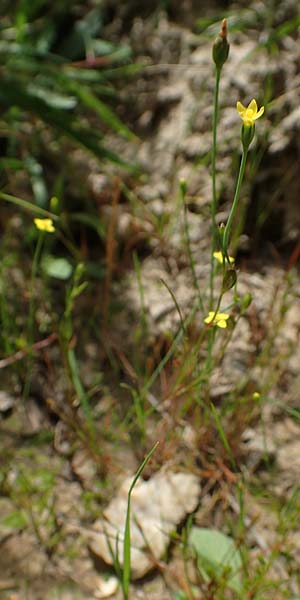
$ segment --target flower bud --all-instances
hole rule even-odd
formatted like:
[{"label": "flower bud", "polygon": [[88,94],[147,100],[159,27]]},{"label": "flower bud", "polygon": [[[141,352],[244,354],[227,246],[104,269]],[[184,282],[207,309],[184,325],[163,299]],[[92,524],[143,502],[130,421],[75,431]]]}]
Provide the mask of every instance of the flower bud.
[{"label": "flower bud", "polygon": [[225,273],[223,278],[222,289],[222,294],[223,294],[231,289],[236,284],[237,278],[236,270],[234,269],[227,269]]},{"label": "flower bud", "polygon": [[85,271],[85,267],[84,263],[78,263],[76,266],[74,274],[74,279],[75,281],[79,281],[82,276],[84,275]]},{"label": "flower bud", "polygon": [[187,192],[187,183],[185,178],[180,178],[179,184],[181,193],[184,198]]},{"label": "flower bud", "polygon": [[248,291],[243,297],[241,301],[241,309],[243,313],[250,305],[252,301],[252,296]]},{"label": "flower bud", "polygon": [[213,46],[212,53],[213,59],[217,69],[221,70],[222,66],[226,61],[228,57],[229,51],[230,46],[227,39],[227,23],[226,19],[223,19],[222,24],[221,30],[215,40]]},{"label": "flower bud", "polygon": [[59,206],[59,200],[56,196],[52,196],[50,200],[50,208],[51,212],[56,213],[58,212]]},{"label": "flower bud", "polygon": [[248,125],[243,124],[242,127],[241,131],[241,135],[242,143],[244,151],[247,151],[254,137],[255,133],[255,125],[256,124]]}]

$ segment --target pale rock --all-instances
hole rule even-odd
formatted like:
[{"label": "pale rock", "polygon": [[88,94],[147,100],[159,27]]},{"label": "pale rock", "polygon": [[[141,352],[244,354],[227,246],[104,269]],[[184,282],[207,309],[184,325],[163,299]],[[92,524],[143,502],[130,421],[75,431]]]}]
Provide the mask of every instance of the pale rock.
[{"label": "pale rock", "polygon": [[110,577],[106,579],[102,577],[98,577],[99,581],[97,586],[94,592],[94,597],[98,599],[101,599],[108,598],[114,595],[118,589],[119,583],[117,578],[113,576]]},{"label": "pale rock", "polygon": [[5,391],[1,390],[0,393],[0,413],[4,413],[12,409],[15,404],[15,398],[10,394]]},{"label": "pale rock", "polygon": [[[199,500],[200,486],[198,478],[192,474],[182,473],[168,473],[162,470],[147,481],[139,481],[132,492],[131,501],[131,559],[132,579],[139,579],[154,567],[155,561],[160,559],[168,546],[170,534],[183,519],[196,508]],[[115,552],[117,544],[118,557],[121,564],[123,559],[123,543],[128,491],[132,482],[132,477],[125,480],[121,486],[117,495],[111,502],[104,512],[104,519],[96,522],[90,537],[90,544],[91,550],[108,564],[113,564],[110,548]]]}]

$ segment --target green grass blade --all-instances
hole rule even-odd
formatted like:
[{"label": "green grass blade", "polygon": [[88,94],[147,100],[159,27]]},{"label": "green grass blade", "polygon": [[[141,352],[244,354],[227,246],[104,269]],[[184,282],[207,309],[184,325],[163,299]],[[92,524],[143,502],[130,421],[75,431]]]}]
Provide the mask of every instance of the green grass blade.
[{"label": "green grass blade", "polygon": [[212,415],[216,424],[217,430],[219,434],[221,440],[230,460],[233,469],[236,470],[236,463],[234,457],[227,439],[226,434],[223,427],[218,413],[214,405],[212,403],[210,404]]},{"label": "green grass blade", "polygon": [[83,413],[89,426],[91,432],[94,433],[95,431],[95,423],[93,415],[89,403],[88,398],[82,384],[80,377],[79,370],[75,353],[73,349],[68,349],[68,360],[71,376],[75,390],[77,394]]},{"label": "green grass blade", "polygon": [[104,146],[101,142],[102,136],[100,132],[96,132],[83,127],[76,119],[73,114],[67,114],[65,110],[57,109],[52,106],[47,104],[45,100],[30,93],[24,87],[19,85],[16,81],[4,80],[0,92],[0,106],[8,110],[13,106],[17,106],[23,110],[37,115],[40,119],[94,154],[98,159],[107,160],[128,168],[130,166],[113,152]]},{"label": "green grass blade", "polygon": [[129,596],[129,589],[131,569],[131,557],[130,552],[131,548],[130,525],[131,503],[131,495],[135,485],[145,467],[154,453],[158,446],[159,442],[156,442],[152,449],[151,449],[140,466],[135,476],[129,489],[127,503],[127,508],[126,517],[124,538],[123,561],[123,579],[122,583],[123,597],[124,600],[128,600]]},{"label": "green grass blade", "polygon": [[95,112],[99,116],[102,121],[112,129],[127,139],[135,139],[135,137],[130,131],[114,113],[107,105],[98,98],[86,87],[75,83],[72,86],[72,90],[77,96],[84,105]]},{"label": "green grass blade", "polygon": [[37,206],[28,201],[19,198],[9,194],[0,191],[0,199],[4,200],[30,212],[31,212],[35,215],[40,215],[41,217],[50,218],[54,221],[58,221],[59,217],[55,214],[47,210]]}]

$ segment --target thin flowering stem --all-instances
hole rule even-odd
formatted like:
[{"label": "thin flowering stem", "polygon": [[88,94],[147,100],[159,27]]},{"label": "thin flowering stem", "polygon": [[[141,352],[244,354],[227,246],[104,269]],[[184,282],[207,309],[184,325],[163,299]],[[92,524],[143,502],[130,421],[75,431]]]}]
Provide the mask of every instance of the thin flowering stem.
[{"label": "thin flowering stem", "polygon": [[244,175],[246,163],[248,152],[248,148],[244,147],[241,161],[237,183],[233,201],[228,219],[225,228],[223,238],[223,250],[227,256],[228,251],[229,239],[232,223],[234,218],[238,203],[240,194],[241,187]]},{"label": "thin flowering stem", "polygon": [[241,131],[241,138],[243,151],[237,183],[233,202],[225,229],[222,236],[222,249],[228,258],[228,249],[230,232],[240,195],[241,186],[243,179],[249,147],[254,137],[255,131],[255,121],[261,117],[264,113],[264,105],[258,111],[257,103],[254,98],[247,107],[243,106],[241,102],[237,102],[237,110],[243,122],[243,125]]},{"label": "thin flowering stem", "polygon": [[[222,287],[221,289],[218,298],[216,306],[212,311],[211,308],[209,312],[214,312],[214,319],[217,314],[218,314],[221,304],[224,293],[224,291]],[[225,255],[223,253],[222,266],[222,278],[224,281],[224,277],[226,269]]]},{"label": "thin flowering stem", "polygon": [[219,352],[219,353],[216,358],[216,360],[217,364],[221,364],[223,360],[228,346],[232,339],[235,330],[242,316],[242,312],[236,317],[235,322],[235,327],[230,330],[229,333],[225,339],[222,347]]},{"label": "thin flowering stem", "polygon": [[216,328],[212,327],[209,332],[207,348],[207,353],[203,371],[207,376],[211,373],[213,366],[213,349],[215,341],[216,332]]},{"label": "thin flowering stem", "polygon": [[218,67],[216,69],[215,89],[214,96],[214,101],[213,124],[213,134],[212,157],[212,220],[214,229],[215,231],[216,225],[217,198],[216,183],[216,165],[217,143],[217,128],[219,108],[219,92],[221,71]]},{"label": "thin flowering stem", "polygon": [[216,183],[216,164],[217,142],[217,130],[219,106],[219,92],[221,72],[223,66],[227,60],[230,46],[227,39],[227,22],[225,18],[222,21],[221,29],[213,44],[212,53],[213,60],[215,64],[215,84],[214,99],[213,122],[212,159],[212,163],[211,167],[212,171],[212,208],[211,206],[212,222],[211,251],[210,278],[210,291],[209,310],[211,310],[213,305],[215,265],[214,264],[214,252],[216,249],[217,236],[218,234],[216,220],[217,207],[218,201]]},{"label": "thin flowering stem", "polygon": [[221,68],[216,67],[215,87],[214,98],[213,127],[212,159],[212,204],[211,208],[212,224],[211,247],[210,281],[210,294],[209,309],[211,310],[213,304],[214,282],[214,253],[216,249],[217,229],[216,218],[218,199],[217,200],[216,177],[216,165],[217,143],[217,132],[219,96],[219,88],[220,84]]}]

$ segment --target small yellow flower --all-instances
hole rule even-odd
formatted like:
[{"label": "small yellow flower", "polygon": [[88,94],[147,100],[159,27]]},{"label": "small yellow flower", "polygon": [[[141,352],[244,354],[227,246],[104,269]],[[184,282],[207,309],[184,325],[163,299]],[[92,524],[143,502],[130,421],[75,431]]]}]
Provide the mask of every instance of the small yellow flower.
[{"label": "small yellow flower", "polygon": [[208,315],[203,321],[207,324],[212,324],[217,326],[221,328],[226,328],[227,326],[227,319],[228,321],[230,315],[226,313],[221,313],[213,311],[210,311]]},{"label": "small yellow flower", "polygon": [[54,227],[52,219],[48,218],[43,219],[37,218],[36,219],[35,217],[34,222],[38,230],[47,232],[51,233],[55,231],[55,227]]},{"label": "small yellow flower", "polygon": [[247,108],[243,106],[242,102],[237,102],[237,110],[243,122],[246,127],[250,127],[254,125],[256,120],[262,116],[264,112],[264,106],[261,107],[259,111],[258,110],[256,99],[252,99]]},{"label": "small yellow flower", "polygon": [[[221,264],[223,264],[223,253],[221,251],[217,251],[213,253],[214,258]],[[234,258],[230,256],[228,256],[230,264],[233,264],[234,262]]]}]

